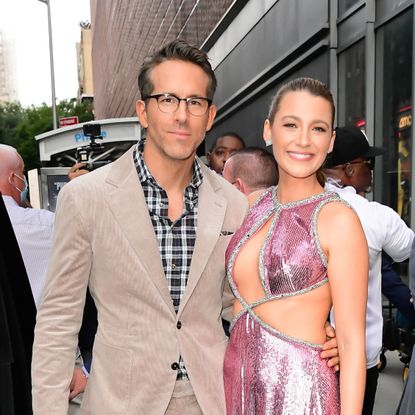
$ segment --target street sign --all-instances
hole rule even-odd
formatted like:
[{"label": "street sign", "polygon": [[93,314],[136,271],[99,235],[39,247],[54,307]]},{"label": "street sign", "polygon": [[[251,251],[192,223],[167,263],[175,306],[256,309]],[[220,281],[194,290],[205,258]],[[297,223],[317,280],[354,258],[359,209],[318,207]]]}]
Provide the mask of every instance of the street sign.
[{"label": "street sign", "polygon": [[60,117],[59,120],[59,127],[63,127],[71,125],[78,124],[79,123],[78,118],[78,116],[73,116],[69,117]]}]

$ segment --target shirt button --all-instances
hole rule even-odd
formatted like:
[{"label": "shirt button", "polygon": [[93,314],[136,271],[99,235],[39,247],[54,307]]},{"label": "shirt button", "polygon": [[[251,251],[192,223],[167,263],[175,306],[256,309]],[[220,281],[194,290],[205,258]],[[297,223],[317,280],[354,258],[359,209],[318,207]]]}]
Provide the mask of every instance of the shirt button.
[{"label": "shirt button", "polygon": [[173,362],[175,363],[172,363],[171,368],[172,370],[176,370],[179,369],[179,364],[177,362]]},{"label": "shirt button", "polygon": [[179,329],[180,330],[182,326],[182,323],[179,321],[178,321],[176,326],[178,330]]},{"label": "shirt button", "polygon": [[172,269],[174,270],[176,267],[175,263],[172,263],[171,266]]}]

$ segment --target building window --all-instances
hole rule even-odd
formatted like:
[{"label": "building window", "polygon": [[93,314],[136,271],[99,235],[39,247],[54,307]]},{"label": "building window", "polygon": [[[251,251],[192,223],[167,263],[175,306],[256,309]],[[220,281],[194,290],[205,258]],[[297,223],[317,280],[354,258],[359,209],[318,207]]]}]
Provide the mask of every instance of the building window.
[{"label": "building window", "polygon": [[413,39],[413,11],[411,10],[400,15],[379,29],[377,49],[381,61],[376,63],[384,68],[379,71],[382,75],[377,77],[376,88],[382,91],[376,102],[381,102],[381,129],[376,131],[376,141],[382,140],[382,144],[387,150],[383,158],[384,162],[382,170],[382,201],[397,211],[405,222],[410,225],[411,158],[412,146],[411,138],[412,118],[412,61]]},{"label": "building window", "polygon": [[340,17],[343,14],[353,6],[359,2],[361,0],[339,0],[338,5],[338,13]]},{"label": "building window", "polygon": [[338,100],[338,126],[351,125],[355,125],[364,128],[365,122],[365,45],[363,40],[350,47],[339,56],[339,77]]}]

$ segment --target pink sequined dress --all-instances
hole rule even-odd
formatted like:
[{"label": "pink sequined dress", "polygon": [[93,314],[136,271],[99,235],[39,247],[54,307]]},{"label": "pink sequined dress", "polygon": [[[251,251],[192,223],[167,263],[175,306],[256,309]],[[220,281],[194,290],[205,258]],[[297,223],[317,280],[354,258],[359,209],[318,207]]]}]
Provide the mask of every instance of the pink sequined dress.
[{"label": "pink sequined dress", "polygon": [[[306,293],[328,282],[326,266],[327,260],[321,248],[317,234],[317,217],[320,210],[326,203],[340,200],[336,193],[325,192],[300,201],[281,205],[276,198],[276,188],[270,188],[251,209],[242,226],[235,234],[228,247],[226,254],[228,280],[235,295],[243,307],[232,323],[230,338],[224,361],[224,377],[227,415],[329,415],[340,414],[340,405],[338,377],[319,356],[322,346],[290,337],[269,326],[255,312],[254,307],[271,300]],[[232,275],[235,260],[246,242],[270,219],[271,223],[260,251],[259,264],[259,274],[265,297],[249,305],[240,294]]]}]

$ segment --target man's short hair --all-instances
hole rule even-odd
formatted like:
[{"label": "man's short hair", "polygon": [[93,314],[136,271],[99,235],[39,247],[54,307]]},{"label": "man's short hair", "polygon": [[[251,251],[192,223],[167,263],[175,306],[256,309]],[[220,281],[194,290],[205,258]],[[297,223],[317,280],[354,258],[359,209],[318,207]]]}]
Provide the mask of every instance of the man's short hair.
[{"label": "man's short hair", "polygon": [[265,188],[276,185],[278,182],[278,167],[276,162],[274,156],[264,149],[259,147],[251,146],[239,150],[232,154],[228,161],[233,160],[230,164],[230,173],[234,179],[240,178],[252,191]]},{"label": "man's short hair", "polygon": [[216,89],[217,83],[215,75],[209,62],[207,54],[203,51],[191,45],[180,39],[174,40],[157,51],[152,55],[146,58],[138,74],[138,85],[142,100],[143,99],[152,94],[154,87],[151,80],[151,73],[154,68],[155,67],[165,61],[172,60],[179,60],[192,63],[200,67],[207,75],[209,79],[209,82],[207,90],[207,98],[212,100]]},{"label": "man's short hair", "polygon": [[216,147],[218,142],[221,138],[226,137],[228,136],[233,137],[240,141],[240,144],[241,142],[243,148],[247,147],[243,139],[240,135],[235,132],[229,131],[231,132],[227,132],[220,135],[216,138],[210,148],[209,152],[213,152],[213,151]]}]

